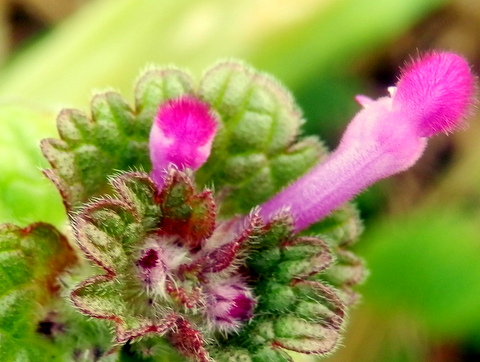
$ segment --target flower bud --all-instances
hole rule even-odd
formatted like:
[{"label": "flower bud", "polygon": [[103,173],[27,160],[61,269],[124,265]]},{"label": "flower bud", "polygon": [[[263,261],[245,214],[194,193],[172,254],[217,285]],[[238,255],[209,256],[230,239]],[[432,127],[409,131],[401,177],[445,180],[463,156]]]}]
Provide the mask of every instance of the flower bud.
[{"label": "flower bud", "polygon": [[207,104],[191,96],[184,96],[177,99],[170,100],[160,106],[151,130],[149,143],[152,166],[151,176],[157,185],[163,185],[165,170],[172,165],[181,171],[187,168],[195,170],[204,164],[210,154],[212,144],[217,128],[217,117]]},{"label": "flower bud", "polygon": [[474,85],[474,78],[466,61],[459,56],[451,53],[431,53],[406,67],[396,87],[389,88],[390,96],[373,100],[363,96],[357,96],[357,101],[364,107],[353,119],[348,126],[337,149],[323,162],[261,206],[260,215],[267,221],[282,209],[289,209],[294,218],[295,231],[300,231],[319,220],[367,187],[381,179],[410,168],[419,158],[425,149],[428,137],[440,132],[448,132],[456,129],[466,115],[473,101]]},{"label": "flower bud", "polygon": [[256,304],[251,292],[247,288],[245,283],[237,279],[232,279],[224,282],[211,285],[208,289],[207,294],[206,315],[213,327],[216,329],[228,332],[238,329],[242,323],[252,318],[254,308]]}]

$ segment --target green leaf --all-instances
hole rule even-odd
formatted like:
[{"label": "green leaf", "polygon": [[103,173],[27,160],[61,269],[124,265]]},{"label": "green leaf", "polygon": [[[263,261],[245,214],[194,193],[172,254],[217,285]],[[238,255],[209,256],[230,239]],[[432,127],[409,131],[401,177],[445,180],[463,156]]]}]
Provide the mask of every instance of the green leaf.
[{"label": "green leaf", "polygon": [[219,64],[206,72],[200,83],[198,91],[194,90],[188,75],[176,69],[152,70],[144,74],[137,83],[135,94],[135,109],[131,109],[117,93],[112,92],[96,95],[91,102],[92,118],[77,110],[63,110],[58,117],[59,140],[49,139],[42,141],[42,150],[53,169],[44,171],[59,190],[69,211],[95,196],[111,192],[107,179],[118,170],[125,171],[136,169],[149,171],[151,167],[148,145],[150,129],[159,105],[166,100],[185,94],[197,95],[218,112],[220,121],[210,157],[196,174],[196,183],[201,186],[213,183],[217,192],[222,193],[223,202],[220,213],[227,216],[239,213],[247,213],[253,207],[265,201],[281,188],[304,173],[326,155],[326,150],[314,136],[297,141],[303,118],[290,93],[274,79],[238,62],[231,61]]},{"label": "green leaf", "polygon": [[199,194],[195,194],[193,186],[186,175],[178,172],[171,172],[166,179],[166,183],[159,196],[161,202],[164,215],[162,226],[164,232],[172,234],[177,234],[184,239],[184,243],[192,250],[198,250],[209,236],[210,238],[215,226],[215,206],[212,193],[207,190]]},{"label": "green leaf", "polygon": [[266,361],[273,362],[293,362],[292,358],[280,348],[272,348],[268,346],[264,346],[256,350],[252,353],[244,348],[225,348],[214,350],[212,354],[216,362],[262,362]]},{"label": "green leaf", "polygon": [[311,234],[323,235],[328,238],[333,245],[342,247],[354,244],[358,239],[363,230],[363,226],[357,209],[353,203],[347,203],[331,213],[319,222],[315,223],[306,230],[301,233],[305,235],[313,235]]},{"label": "green leaf", "polygon": [[149,158],[148,141],[151,125],[158,105],[168,99],[192,92],[191,79],[184,73],[176,69],[154,70],[145,73],[137,84],[135,109],[131,109],[118,93],[110,92],[95,95],[91,103],[92,117],[88,117],[85,113],[72,109],[63,110],[58,116],[57,125],[61,140],[47,139],[42,142],[42,151],[54,169],[45,171],[45,173],[59,189],[68,210],[74,209],[91,198],[110,191],[108,177],[120,170],[130,170],[135,169],[148,170],[152,167]]},{"label": "green leaf", "polygon": [[309,235],[316,234],[324,240],[328,245],[334,257],[331,265],[322,273],[312,275],[309,279],[330,284],[338,289],[342,299],[346,305],[351,305],[357,301],[358,295],[354,287],[362,283],[366,277],[367,272],[363,260],[349,250],[352,245],[356,243],[363,229],[363,227],[357,210],[353,204],[347,203],[335,211],[319,222],[302,232],[303,235]]},{"label": "green leaf", "polygon": [[[184,277],[182,266],[189,272],[187,264],[191,263],[206,237],[213,232],[215,217],[213,200],[208,192],[195,193],[191,181],[185,174],[172,170],[161,193],[146,173],[132,172],[119,175],[111,180],[115,196],[97,200],[86,206],[74,219],[77,241],[86,256],[105,270],[107,274],[90,277],[74,288],[71,298],[75,306],[83,313],[89,316],[112,321],[115,325],[116,341],[120,343],[149,334],[164,335],[182,322],[181,313],[198,314],[197,309],[203,306],[202,301],[192,300],[191,312],[183,305],[191,302],[188,297],[199,298],[195,282],[197,270],[192,270],[191,280]],[[155,253],[155,259],[149,264],[149,252]],[[156,277],[149,273],[160,273],[160,279],[149,279]],[[174,266],[169,269],[165,263],[171,263],[174,258]],[[145,260],[146,266],[140,264]]]},{"label": "green leaf", "polygon": [[0,225],[0,360],[8,362],[21,360],[40,361],[64,361],[65,346],[55,345],[46,336],[36,333],[40,323],[48,306],[56,301],[58,289],[57,276],[76,260],[71,248],[65,238],[53,227],[47,224],[37,223],[22,229],[10,224]]},{"label": "green leaf", "polygon": [[213,145],[211,154],[207,162],[197,173],[197,181],[200,185],[214,181],[216,191],[225,190],[222,207],[220,211],[223,215],[231,215],[237,213],[246,213],[253,207],[265,201],[286,184],[300,176],[316,163],[326,152],[322,144],[312,137],[297,143],[299,128],[303,121],[301,114],[290,93],[274,79],[239,62],[230,61],[221,63],[208,70],[200,83],[198,94],[218,112],[221,123]]},{"label": "green leaf", "polygon": [[282,255],[281,260],[277,266],[276,271],[272,274],[277,281],[289,281],[295,278],[304,278],[320,272],[329,267],[332,261],[332,256],[330,251],[325,242],[320,239],[311,237],[300,237],[291,241],[283,243],[280,248]]},{"label": "green leaf", "polygon": [[330,353],[337,344],[345,318],[346,305],[341,297],[342,293],[323,282],[308,279],[318,275],[320,280],[329,269],[333,260],[331,251],[325,242],[318,238],[302,236],[298,237],[292,234],[291,216],[285,213],[279,215],[268,224],[259,229],[250,243],[251,250],[247,259],[247,265],[255,278],[252,284],[255,295],[260,296],[256,310],[257,316],[240,332],[238,337],[233,336],[223,341],[222,348],[229,350],[233,356],[247,355],[253,361],[261,360],[284,361],[291,360],[279,348],[305,353],[312,353],[323,355]]},{"label": "green leaf", "polygon": [[306,281],[297,281],[291,287],[296,297],[289,310],[285,310],[279,315],[265,315],[255,321],[253,325],[248,328],[246,333],[252,335],[248,345],[244,340],[243,344],[252,351],[254,355],[259,352],[255,352],[261,346],[260,350],[266,351],[270,349],[274,351],[279,347],[289,350],[303,353],[324,355],[329,353],[336,346],[344,320],[345,313],[343,304],[332,289],[319,283]]}]

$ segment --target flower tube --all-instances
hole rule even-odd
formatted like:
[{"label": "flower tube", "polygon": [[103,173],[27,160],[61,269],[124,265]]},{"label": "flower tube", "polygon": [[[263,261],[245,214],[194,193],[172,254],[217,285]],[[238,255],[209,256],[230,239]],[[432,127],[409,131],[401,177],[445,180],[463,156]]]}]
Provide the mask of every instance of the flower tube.
[{"label": "flower tube", "polygon": [[421,156],[426,146],[428,138],[440,132],[450,132],[458,128],[471,106],[475,87],[475,81],[466,61],[460,56],[445,52],[434,52],[414,61],[405,68],[396,86],[389,88],[390,96],[373,100],[364,96],[357,96],[356,100],[364,107],[353,119],[348,126],[337,149],[325,160],[261,206],[259,212],[264,219],[268,220],[282,209],[288,209],[294,218],[295,230],[301,231],[319,220],[370,185],[379,180],[410,168]]}]

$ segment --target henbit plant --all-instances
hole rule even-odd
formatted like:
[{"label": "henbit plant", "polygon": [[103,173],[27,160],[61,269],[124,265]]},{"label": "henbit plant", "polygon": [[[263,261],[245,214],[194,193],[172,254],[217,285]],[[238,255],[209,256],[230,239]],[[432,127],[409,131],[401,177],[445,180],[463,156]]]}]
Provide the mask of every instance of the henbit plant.
[{"label": "henbit plant", "polygon": [[0,228],[0,334],[0,356],[2,361],[183,361],[291,361],[288,350],[325,356],[336,348],[348,309],[358,298],[354,287],[364,279],[365,269],[360,258],[349,250],[362,231],[356,208],[345,201],[378,180],[411,167],[423,153],[429,136],[458,128],[473,102],[474,79],[464,59],[451,53],[430,53],[408,65],[389,96],[374,100],[359,95],[356,99],[363,107],[349,125],[337,149],[330,155],[315,137],[298,138],[302,117],[290,94],[276,80],[235,61],[219,63],[206,72],[196,89],[187,73],[174,68],[148,70],[138,81],[135,92],[135,108],[131,108],[117,93],[109,92],[94,96],[91,117],[77,110],[63,110],[58,117],[59,140],[43,140],[41,149],[53,168],[44,172],[58,188],[68,213],[71,227],[63,235],[52,226],[37,223],[24,228],[6,224]]}]

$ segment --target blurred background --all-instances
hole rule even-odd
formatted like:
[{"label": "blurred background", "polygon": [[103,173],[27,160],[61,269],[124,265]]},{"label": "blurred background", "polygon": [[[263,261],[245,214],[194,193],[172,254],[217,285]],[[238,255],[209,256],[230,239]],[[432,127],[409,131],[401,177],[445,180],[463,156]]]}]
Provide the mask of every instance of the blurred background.
[{"label": "blurred background", "polygon": [[[132,86],[141,69],[152,63],[163,65],[173,64],[190,69],[197,80],[204,69],[220,58],[240,58],[280,79],[293,93],[305,115],[305,133],[320,135],[333,149],[346,123],[359,108],[352,99],[355,94],[362,93],[372,97],[384,96],[386,87],[395,83],[400,66],[419,53],[434,49],[448,50],[463,54],[470,62],[474,71],[480,75],[480,1],[472,0],[163,0],[0,0],[0,222],[14,222],[21,225],[40,220],[62,225],[65,219],[57,191],[42,177],[40,169],[46,166],[38,149],[39,139],[56,136],[54,117],[61,107],[75,107],[87,111],[91,91],[113,86],[132,101]],[[480,125],[474,113],[467,131],[433,139],[421,161],[410,171],[380,183],[356,198],[367,227],[355,251],[367,261],[371,275],[360,289],[364,297],[351,313],[344,339],[335,354],[325,360],[330,362],[425,361],[480,361],[480,143]],[[297,356],[298,361],[311,361],[315,358]]]}]

